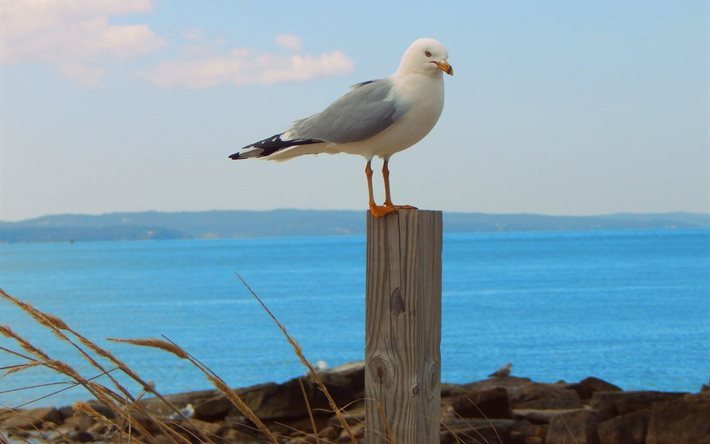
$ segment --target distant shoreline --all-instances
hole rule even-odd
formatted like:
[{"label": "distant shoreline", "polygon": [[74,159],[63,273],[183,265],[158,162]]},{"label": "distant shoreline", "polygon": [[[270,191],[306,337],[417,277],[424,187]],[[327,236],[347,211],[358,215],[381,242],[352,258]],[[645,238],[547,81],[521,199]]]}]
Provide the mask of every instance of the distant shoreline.
[{"label": "distant shoreline", "polygon": [[[254,211],[239,210],[184,212],[136,212],[87,215],[72,214],[47,216],[15,222],[0,222],[0,243],[71,242],[179,239],[204,239],[313,236],[365,235],[365,211],[345,210],[284,210]],[[535,214],[497,214],[445,212],[444,217],[444,229],[446,233],[470,232],[555,231],[577,231],[665,229],[710,229],[710,215],[684,212],[647,214],[624,213],[594,216],[555,216]]]}]

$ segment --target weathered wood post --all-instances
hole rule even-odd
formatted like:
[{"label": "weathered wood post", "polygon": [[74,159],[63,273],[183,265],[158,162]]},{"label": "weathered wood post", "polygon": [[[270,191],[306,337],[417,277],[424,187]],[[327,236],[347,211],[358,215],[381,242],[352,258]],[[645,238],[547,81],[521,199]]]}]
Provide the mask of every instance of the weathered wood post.
[{"label": "weathered wood post", "polygon": [[368,213],[367,220],[366,317],[366,367],[365,372],[366,428],[365,440],[366,444],[385,443],[409,444],[414,443],[438,443],[440,426],[440,374],[442,211],[405,210],[376,219]]}]

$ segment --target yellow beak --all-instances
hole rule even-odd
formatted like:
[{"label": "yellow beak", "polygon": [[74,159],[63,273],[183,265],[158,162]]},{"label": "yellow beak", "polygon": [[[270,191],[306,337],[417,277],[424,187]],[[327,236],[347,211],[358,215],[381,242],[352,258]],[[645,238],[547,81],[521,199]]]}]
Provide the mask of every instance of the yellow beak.
[{"label": "yellow beak", "polygon": [[441,61],[437,62],[436,63],[437,68],[443,71],[452,76],[453,76],[453,69],[446,59]]}]

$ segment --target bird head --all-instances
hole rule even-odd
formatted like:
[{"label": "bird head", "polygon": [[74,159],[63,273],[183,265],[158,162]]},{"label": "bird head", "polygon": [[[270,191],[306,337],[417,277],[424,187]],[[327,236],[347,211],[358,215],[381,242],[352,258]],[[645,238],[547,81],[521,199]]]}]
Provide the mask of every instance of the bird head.
[{"label": "bird head", "polygon": [[425,74],[431,76],[441,76],[442,72],[453,75],[453,69],[448,62],[448,50],[438,41],[431,38],[420,38],[413,42],[403,55],[398,72],[401,73],[414,73]]}]

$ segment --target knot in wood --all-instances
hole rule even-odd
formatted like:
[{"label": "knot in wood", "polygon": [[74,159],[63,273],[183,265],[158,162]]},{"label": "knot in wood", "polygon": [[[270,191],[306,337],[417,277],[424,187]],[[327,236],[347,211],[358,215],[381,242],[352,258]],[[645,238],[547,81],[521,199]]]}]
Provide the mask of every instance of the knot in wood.
[{"label": "knot in wood", "polygon": [[376,383],[384,387],[389,387],[393,383],[394,370],[391,363],[386,359],[380,356],[376,356],[369,361],[368,366],[368,371],[369,373]]},{"label": "knot in wood", "polygon": [[435,360],[429,363],[426,373],[425,378],[425,387],[427,398],[432,399],[435,392],[439,392],[440,388],[440,363]]},{"label": "knot in wood", "polygon": [[391,315],[397,317],[405,311],[405,304],[403,299],[399,288],[396,288],[390,296],[390,307]]}]

